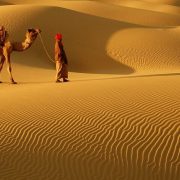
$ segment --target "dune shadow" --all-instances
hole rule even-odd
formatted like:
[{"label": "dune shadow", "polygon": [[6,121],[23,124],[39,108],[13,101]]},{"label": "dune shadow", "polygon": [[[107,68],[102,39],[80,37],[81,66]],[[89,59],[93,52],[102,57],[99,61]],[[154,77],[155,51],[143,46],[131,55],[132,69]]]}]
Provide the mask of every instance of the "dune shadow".
[{"label": "dune shadow", "polygon": [[[17,33],[19,29],[12,32],[13,36],[14,34],[18,40],[23,39],[26,31],[29,27],[39,27],[42,31],[42,37],[48,52],[53,59],[54,55],[54,36],[57,32],[61,32],[63,35],[63,39],[64,45],[69,61],[69,71],[74,72],[80,73],[105,74],[111,74],[124,75],[133,74],[135,71],[132,66],[129,66],[121,61],[121,59],[117,61],[112,57],[108,55],[107,50],[106,50],[108,41],[112,38],[115,33],[128,29],[141,28],[148,28],[150,27],[114,20],[105,18],[86,14],[66,9],[59,7],[33,7],[37,13],[37,16],[28,17],[28,22],[26,19],[26,14],[25,17],[21,17],[21,27],[16,27],[24,30],[24,34]],[[39,36],[36,41],[29,50],[22,53],[18,52],[13,53],[12,58],[12,62],[22,64],[27,66],[48,69],[54,69],[54,64],[50,61],[46,55],[42,45]],[[161,26],[154,26],[151,28],[164,28]],[[164,29],[173,28],[171,27],[167,27]]]},{"label": "dune shadow", "polygon": [[180,1],[178,0],[177,0],[174,5],[176,6],[180,6]]},{"label": "dune shadow", "polygon": [[7,2],[1,1],[0,2],[0,6],[9,5],[13,5],[15,4]]},{"label": "dune shadow", "polygon": [[[134,73],[134,69],[125,64],[116,61],[112,58],[107,55],[106,49],[106,45],[109,38],[116,32],[128,28],[141,27],[137,25],[104,18],[85,14],[62,8],[56,7],[43,7],[43,10],[39,11],[37,16],[31,18],[29,23],[33,27],[39,27],[42,31],[42,37],[46,47],[51,57],[54,57],[54,36],[57,32],[61,32],[63,35],[64,45],[69,61],[69,71],[75,72],[86,73],[109,74],[130,74]],[[21,54],[12,56],[16,57],[13,61],[24,65],[52,69],[55,67],[48,59],[41,44],[40,39],[37,39],[32,48],[26,51]],[[23,27],[25,32],[28,27],[28,22],[22,21],[21,30]],[[31,61],[25,61],[26,56],[28,56],[33,60]],[[18,40],[23,37],[23,35],[17,35]],[[36,62],[32,59],[38,59]]]}]

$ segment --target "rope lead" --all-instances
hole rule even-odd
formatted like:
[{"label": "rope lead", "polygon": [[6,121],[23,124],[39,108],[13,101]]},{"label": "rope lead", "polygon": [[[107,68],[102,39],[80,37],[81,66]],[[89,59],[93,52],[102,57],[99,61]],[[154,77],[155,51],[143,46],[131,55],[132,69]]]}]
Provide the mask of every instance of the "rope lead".
[{"label": "rope lead", "polygon": [[43,41],[41,34],[39,32],[40,39],[43,46],[43,48],[47,56],[51,62],[55,63],[55,60],[52,58],[51,57],[48,52],[46,47]]}]

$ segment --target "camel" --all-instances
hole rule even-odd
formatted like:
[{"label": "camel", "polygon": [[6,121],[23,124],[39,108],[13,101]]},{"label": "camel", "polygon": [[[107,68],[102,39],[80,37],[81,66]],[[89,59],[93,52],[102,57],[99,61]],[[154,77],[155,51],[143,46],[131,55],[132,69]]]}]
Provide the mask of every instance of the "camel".
[{"label": "camel", "polygon": [[12,70],[10,56],[13,51],[24,51],[30,48],[33,43],[37,37],[41,30],[31,28],[33,29],[28,29],[25,36],[25,40],[22,42],[11,42],[7,40],[2,48],[1,46],[0,49],[0,54],[1,58],[0,63],[0,73],[1,73],[5,60],[7,63],[8,68],[7,68],[10,78],[12,84],[16,84],[18,83],[14,81],[12,74]]}]

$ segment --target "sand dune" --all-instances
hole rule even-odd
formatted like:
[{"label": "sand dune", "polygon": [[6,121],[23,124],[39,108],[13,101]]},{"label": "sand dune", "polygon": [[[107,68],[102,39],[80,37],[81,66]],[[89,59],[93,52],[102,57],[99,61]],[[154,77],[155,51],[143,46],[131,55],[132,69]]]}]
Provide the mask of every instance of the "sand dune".
[{"label": "sand dune", "polygon": [[[4,23],[7,28],[12,35],[11,39],[16,41],[23,39],[25,32],[28,27],[39,27],[42,31],[42,36],[51,55],[53,56],[54,40],[54,35],[59,31],[63,33],[65,44],[67,48],[67,53],[71,61],[71,65],[70,69],[73,71],[84,72],[110,73],[112,72],[116,73],[121,72],[126,73],[130,73],[132,72],[131,68],[130,68],[125,65],[115,62],[111,58],[107,56],[105,49],[105,45],[109,35],[114,31],[128,25],[127,23],[118,23],[114,21],[78,13],[68,10],[60,8],[49,7],[20,6],[15,6],[9,7],[9,6],[4,9],[4,14],[1,10],[2,18],[1,22],[3,22],[3,17],[7,17],[7,11],[9,10],[17,12],[16,15],[16,19],[20,18],[23,12],[27,15],[23,18],[21,18],[21,26],[17,26],[16,24],[13,25],[6,21]],[[42,59],[44,64],[49,63],[41,45],[40,41],[35,43],[34,50],[30,50],[22,54],[27,57],[30,56],[36,58]],[[47,20],[56,19],[57,15],[63,20],[56,23],[53,22],[47,26]],[[28,64],[33,64],[37,65],[41,63],[43,62],[38,61],[28,62],[32,60],[31,59],[27,61],[22,59],[21,63]],[[82,30],[87,28],[84,34],[79,34]],[[97,24],[96,29],[94,29],[93,24]],[[32,7],[33,7],[33,16],[30,15],[32,11]],[[104,29],[103,33],[100,32]],[[63,21],[64,18],[67,21]],[[14,26],[14,29],[10,29],[13,27]]]},{"label": "sand dune", "polygon": [[152,3],[152,4],[154,3],[155,5],[164,4],[176,6],[179,6],[180,4],[179,0],[100,0],[98,1],[109,2],[113,2],[117,4],[121,3],[120,4],[124,2],[126,4],[130,4],[128,5],[132,4],[130,5],[137,4],[135,5],[141,4],[145,4],[143,5],[147,4],[148,6],[148,3]]},{"label": "sand dune", "polygon": [[[70,70],[75,72],[106,73],[130,74],[134,72],[145,70],[152,69],[151,64],[157,64],[157,68],[152,71],[158,71],[161,64],[165,70],[173,67],[176,68],[180,68],[177,66],[179,56],[177,51],[169,52],[168,49],[176,46],[178,49],[179,38],[175,40],[177,32],[173,32],[168,28],[171,25],[175,26],[178,24],[179,20],[178,16],[173,16],[162,14],[154,14],[154,18],[149,16],[149,23],[145,17],[141,18],[139,24],[134,24],[135,19],[131,14],[128,18],[130,22],[116,21],[116,18],[110,19],[103,18],[72,11],[63,8],[36,6],[28,5],[30,6],[19,5],[17,6],[13,6],[1,7],[1,15],[0,20],[7,28],[11,36],[11,40],[21,41],[27,28],[32,27],[39,27],[42,31],[42,36],[46,46],[52,57],[53,56],[54,34],[60,30],[63,34],[68,56],[71,60]],[[21,54],[22,60],[15,60],[14,62],[35,66],[46,67],[52,67],[46,57],[41,44],[38,40],[30,50]],[[141,50],[142,54],[140,58],[145,59],[143,63],[139,60],[140,65],[138,65],[138,62],[133,62],[129,57],[130,63],[125,60],[128,51],[134,51],[127,55],[132,55],[135,60],[140,56],[136,53],[137,49],[142,46],[141,43],[145,44]],[[162,36],[159,50],[153,45],[159,36]],[[157,58],[161,58],[163,55],[168,62],[165,63],[160,61],[156,63]],[[13,17],[15,13],[16,19],[22,19],[19,23],[10,21]],[[141,22],[146,22],[147,27],[152,26],[150,30],[141,25]],[[40,59],[34,62],[30,59],[24,60],[23,56],[27,58],[30,57],[34,59]],[[57,18],[58,16],[60,20],[55,23],[52,20]],[[123,17],[123,13],[121,12],[118,17]],[[98,4],[97,8],[101,8],[100,4]],[[148,49],[154,49],[153,53]],[[106,5],[101,7],[104,8],[109,6]],[[12,14],[7,13],[11,10]],[[165,23],[167,27],[163,27]],[[116,42],[114,44],[114,36]],[[168,61],[171,57],[172,61]],[[118,59],[118,63],[114,60]],[[170,66],[166,64],[170,62]],[[139,69],[137,65],[142,67]],[[47,21],[50,22],[47,26]],[[113,55],[114,53],[118,58]],[[21,14],[27,14],[24,16]],[[3,19],[9,19],[8,21]],[[155,28],[154,26],[160,26]],[[116,43],[116,49],[114,46]],[[157,52],[159,56],[156,55]],[[95,23],[96,29],[94,26]]]},{"label": "sand dune", "polygon": [[178,6],[173,6],[168,4],[160,3],[155,3],[151,1],[147,1],[131,0],[110,0],[112,1],[108,0],[100,0],[100,2],[103,2],[116,5],[120,6],[133,8],[138,9],[149,10],[149,11],[165,13],[179,15],[180,13],[180,7]]},{"label": "sand dune", "polygon": [[[144,3],[142,4],[149,3],[155,3],[156,5],[160,4],[164,4],[176,6],[179,6],[180,4],[179,0],[81,0],[82,3],[86,1],[87,2],[93,1],[98,2],[116,2],[118,5],[118,3],[122,3],[122,2],[130,4],[130,3],[133,4]],[[7,3],[11,3],[10,4],[13,2],[13,4],[46,4],[50,5],[51,4],[56,5],[63,2],[63,3],[70,2],[70,3],[75,2],[79,2],[76,0],[50,0],[52,1],[46,0],[41,0],[37,1],[33,0],[25,0],[27,1],[21,0],[3,0],[3,2]]]},{"label": "sand dune", "polygon": [[180,4],[179,0],[157,0],[159,1],[155,0],[142,0],[146,2],[160,3],[172,5],[179,6]]},{"label": "sand dune", "polygon": [[[178,5],[178,1],[165,1],[158,0],[158,3],[143,1],[136,2],[132,0],[123,1],[67,1],[47,0],[41,1],[29,0],[25,1],[19,0],[3,0],[0,7],[0,24],[4,24],[10,34],[11,41],[22,41],[26,31],[29,27],[39,27],[42,31],[42,38],[51,56],[53,57],[54,43],[54,35],[60,31],[63,35],[64,44],[70,63],[70,83],[54,84],[54,77],[55,73],[54,66],[46,56],[39,37],[31,48],[25,52],[12,54],[13,72],[15,79],[19,83],[16,87],[9,84],[8,75],[5,68],[1,74],[1,79],[4,83],[0,84],[0,180],[84,180],[180,180],[180,107],[179,78],[180,60],[180,35],[178,7],[171,5]],[[152,12],[151,7],[157,7]]]},{"label": "sand dune", "polygon": [[177,28],[171,28],[167,29],[159,28],[151,28],[153,29],[147,28],[129,28],[115,33],[110,39],[107,45],[107,51],[110,56],[114,59],[133,68],[137,72],[142,73],[153,72],[151,73],[164,71],[166,72],[179,71],[180,67],[180,53],[179,55],[180,49],[179,45],[180,43],[180,30]]}]

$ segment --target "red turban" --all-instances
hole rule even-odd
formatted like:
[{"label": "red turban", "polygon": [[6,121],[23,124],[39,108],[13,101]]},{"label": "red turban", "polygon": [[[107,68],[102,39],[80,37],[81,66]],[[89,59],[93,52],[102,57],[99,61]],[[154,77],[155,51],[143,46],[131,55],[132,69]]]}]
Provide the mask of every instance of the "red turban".
[{"label": "red turban", "polygon": [[57,33],[55,37],[56,40],[61,40],[62,38],[62,34],[58,33]]}]

